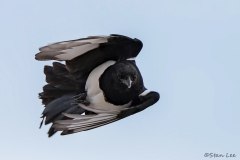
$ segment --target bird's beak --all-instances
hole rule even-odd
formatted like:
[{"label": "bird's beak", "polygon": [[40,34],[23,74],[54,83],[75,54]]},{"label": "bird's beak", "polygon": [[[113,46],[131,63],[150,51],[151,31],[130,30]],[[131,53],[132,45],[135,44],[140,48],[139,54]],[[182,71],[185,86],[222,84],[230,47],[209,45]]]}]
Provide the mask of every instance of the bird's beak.
[{"label": "bird's beak", "polygon": [[122,80],[123,83],[129,88],[131,88],[132,82],[131,78],[129,76],[127,80]]}]

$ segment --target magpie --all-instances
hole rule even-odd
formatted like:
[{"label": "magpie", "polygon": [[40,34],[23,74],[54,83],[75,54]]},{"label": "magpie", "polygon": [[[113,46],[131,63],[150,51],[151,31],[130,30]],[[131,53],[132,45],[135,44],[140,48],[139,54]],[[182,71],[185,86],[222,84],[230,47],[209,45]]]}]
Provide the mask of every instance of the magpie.
[{"label": "magpie", "polygon": [[108,36],[91,36],[79,39],[55,43],[39,48],[40,52],[35,55],[35,60],[50,60],[65,61],[65,65],[59,62],[53,62],[52,66],[44,66],[44,72],[47,84],[43,88],[43,92],[39,93],[39,97],[45,107],[42,113],[40,129],[45,119],[45,125],[52,123],[47,135],[50,137],[58,131],[61,131],[61,135],[66,135],[96,128],[119,120],[139,112],[154,104],[159,100],[160,96],[158,92],[150,91],[145,88],[141,74],[136,64],[135,59],[141,50],[143,45],[141,41],[135,38],[134,39],[122,35],[112,34]]}]

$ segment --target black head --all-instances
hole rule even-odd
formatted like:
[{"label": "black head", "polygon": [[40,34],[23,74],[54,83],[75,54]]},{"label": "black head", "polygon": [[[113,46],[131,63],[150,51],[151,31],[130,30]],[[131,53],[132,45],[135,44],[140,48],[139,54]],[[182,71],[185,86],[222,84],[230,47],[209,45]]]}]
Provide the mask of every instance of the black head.
[{"label": "black head", "polygon": [[116,87],[122,89],[131,89],[134,84],[136,83],[137,77],[137,73],[138,73],[135,67],[128,61],[118,61],[114,66],[114,72],[112,72],[113,79],[115,86]]},{"label": "black head", "polygon": [[141,93],[144,88],[142,77],[134,61],[122,60],[124,61],[119,61],[117,62],[113,65],[107,68],[101,76],[99,80],[99,85],[104,94],[106,101],[116,105],[122,105],[128,103]]}]

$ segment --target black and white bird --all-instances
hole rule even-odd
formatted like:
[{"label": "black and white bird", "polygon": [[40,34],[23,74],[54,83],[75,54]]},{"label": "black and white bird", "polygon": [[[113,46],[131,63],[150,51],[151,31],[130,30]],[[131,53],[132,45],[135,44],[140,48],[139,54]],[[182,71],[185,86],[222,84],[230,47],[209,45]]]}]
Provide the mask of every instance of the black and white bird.
[{"label": "black and white bird", "polygon": [[85,38],[75,40],[59,42],[40,48],[40,52],[35,55],[35,60],[49,60],[66,61],[65,65],[59,62],[53,62],[53,66],[45,66],[44,69],[47,84],[43,88],[43,92],[38,94],[45,108],[42,114],[43,119],[39,127],[41,127],[44,120],[46,125],[52,123],[48,133],[49,137],[58,131],[62,131],[61,135],[65,135],[88,130],[102,126],[119,120],[139,112],[156,103],[160,98],[159,93],[152,91],[148,91],[144,86],[141,74],[135,62],[135,58],[139,53],[143,45],[141,41],[135,38],[135,39],[120,35],[113,34],[109,36],[92,36]]}]

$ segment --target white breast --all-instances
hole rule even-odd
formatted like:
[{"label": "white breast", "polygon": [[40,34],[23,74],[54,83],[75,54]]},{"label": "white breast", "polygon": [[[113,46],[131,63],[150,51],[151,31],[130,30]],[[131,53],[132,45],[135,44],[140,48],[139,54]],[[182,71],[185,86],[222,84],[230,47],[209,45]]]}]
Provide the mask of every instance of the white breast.
[{"label": "white breast", "polygon": [[[99,87],[99,78],[108,67],[115,64],[117,62],[115,61],[108,61],[104,63],[95,68],[89,75],[88,80],[87,78],[85,89],[87,92],[87,98],[86,98],[90,103],[90,105],[88,107],[96,109],[107,110],[118,110],[122,109],[131,105],[131,102],[121,106],[117,106],[107,102],[105,100],[103,92]],[[121,98],[120,96],[119,98]]]}]

